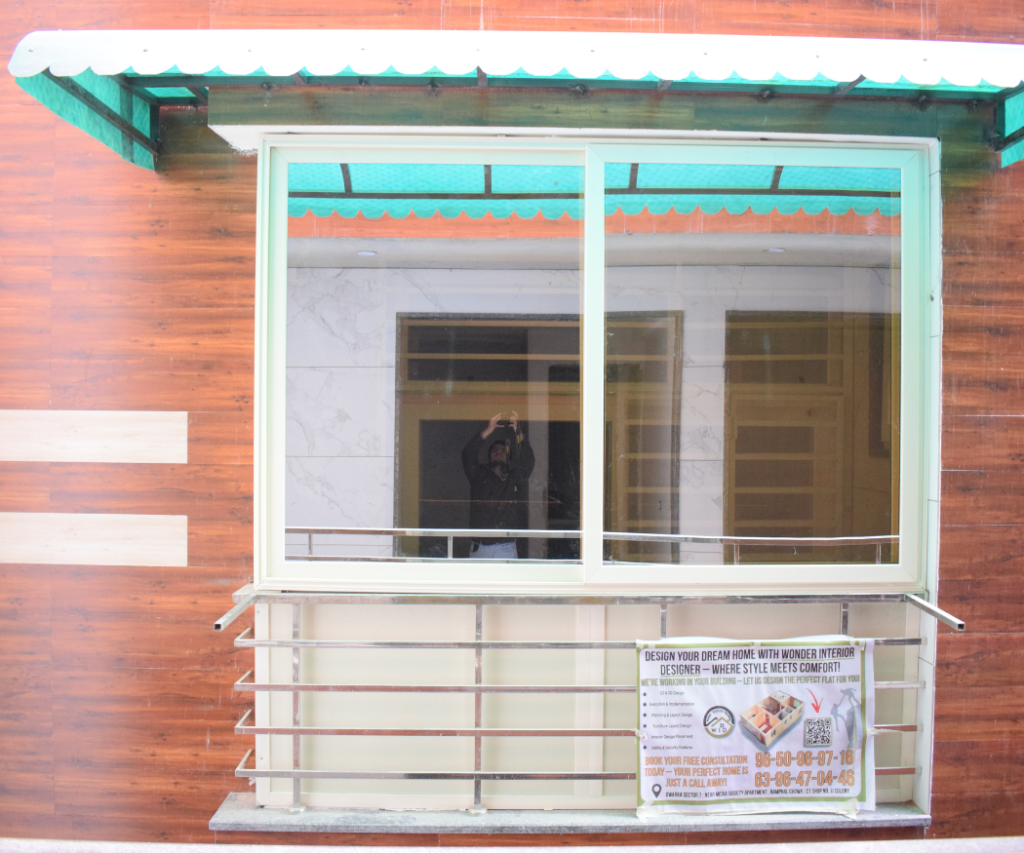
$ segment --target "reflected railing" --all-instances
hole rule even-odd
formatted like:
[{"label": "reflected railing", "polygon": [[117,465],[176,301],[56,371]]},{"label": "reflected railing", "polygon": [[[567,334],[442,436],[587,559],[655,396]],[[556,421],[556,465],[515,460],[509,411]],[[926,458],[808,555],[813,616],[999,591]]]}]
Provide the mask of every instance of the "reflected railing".
[{"label": "reflected railing", "polygon": [[[578,539],[583,535],[580,530],[539,530],[456,528],[362,528],[340,527],[287,527],[285,534],[306,536],[306,553],[286,555],[285,560],[328,561],[439,562],[454,559],[454,544],[456,539]],[[797,547],[836,547],[856,545],[875,545],[875,563],[882,564],[882,548],[886,545],[897,545],[900,536],[787,537],[716,536],[633,532],[603,532],[604,541],[622,541],[711,544],[732,546],[734,563],[738,565],[742,546]],[[348,536],[430,537],[447,539],[447,557],[395,556],[357,556],[316,554],[314,536]],[[527,562],[523,560],[495,560],[492,562]],[[529,562],[551,562],[546,560],[535,560]]]}]

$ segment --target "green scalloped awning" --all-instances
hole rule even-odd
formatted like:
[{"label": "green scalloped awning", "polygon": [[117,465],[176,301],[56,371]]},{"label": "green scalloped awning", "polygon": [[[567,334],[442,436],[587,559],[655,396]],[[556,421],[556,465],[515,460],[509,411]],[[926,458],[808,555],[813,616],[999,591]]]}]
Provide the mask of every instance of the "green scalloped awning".
[{"label": "green scalloped awning", "polygon": [[768,98],[798,96],[833,101],[845,98],[997,104],[996,138],[992,144],[1005,166],[1024,158],[1024,45],[899,40],[625,33],[363,30],[196,30],[136,31],[37,31],[22,38],[7,66],[22,88],[59,115],[90,134],[129,161],[153,169],[160,150],[157,115],[161,106],[206,105],[211,90],[221,87],[475,87],[625,89],[665,92],[749,93]]},{"label": "green scalloped awning", "polygon": [[[450,220],[464,214],[475,220],[488,214],[500,220],[514,215],[526,219],[540,215],[549,220],[582,217],[582,168],[551,166],[295,163],[289,166],[289,216],[300,217],[309,212],[323,218],[336,213],[345,219],[361,215],[369,219],[441,216]],[[620,210],[627,215],[676,213],[689,214],[698,208],[709,215],[720,212],[768,214],[774,210],[784,214],[844,213],[898,215],[900,211],[900,171],[885,169],[748,166],[721,166],[609,163],[605,175],[605,210],[608,215]]]}]

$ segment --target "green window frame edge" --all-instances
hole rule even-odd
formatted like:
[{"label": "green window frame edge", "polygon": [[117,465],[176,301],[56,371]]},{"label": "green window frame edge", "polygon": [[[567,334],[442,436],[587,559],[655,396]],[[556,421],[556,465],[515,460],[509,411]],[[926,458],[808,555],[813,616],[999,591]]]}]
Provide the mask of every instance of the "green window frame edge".
[{"label": "green window frame edge", "polygon": [[[257,278],[255,368],[254,581],[258,590],[385,592],[519,592],[619,594],[715,594],[928,591],[937,581],[941,413],[941,227],[938,140],[788,134],[771,137],[705,134],[610,136],[543,138],[529,129],[497,138],[477,129],[445,129],[444,137],[410,134],[408,128],[396,128],[394,134],[266,135],[261,138],[257,168]],[[287,306],[287,164],[291,162],[360,161],[406,162],[414,151],[420,162],[495,163],[585,165],[582,365],[585,378],[603,358],[603,324],[586,324],[586,316],[604,316],[604,272],[603,162],[772,162],[784,165],[865,166],[901,169],[903,204],[901,236],[902,296],[902,337],[900,515],[900,564],[813,564],[787,569],[787,580],[768,586],[751,580],[766,564],[716,565],[713,584],[678,577],[681,568],[644,564],[610,567],[586,555],[602,552],[603,500],[585,500],[581,516],[583,562],[497,568],[466,560],[445,564],[284,561],[284,322]],[[603,421],[603,387],[584,381],[582,408],[582,471],[602,471],[603,437],[592,425]]]}]

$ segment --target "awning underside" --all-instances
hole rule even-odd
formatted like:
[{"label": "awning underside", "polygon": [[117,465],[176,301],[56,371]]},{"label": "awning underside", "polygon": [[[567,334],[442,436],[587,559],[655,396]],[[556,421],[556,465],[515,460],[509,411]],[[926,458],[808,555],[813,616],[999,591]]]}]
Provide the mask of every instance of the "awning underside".
[{"label": "awning underside", "polygon": [[453,31],[331,31],[203,30],[199,31],[71,31],[30,33],[19,43],[8,65],[21,86],[57,114],[104,142],[127,159],[152,168],[159,149],[154,112],[161,106],[206,103],[211,88],[262,86],[554,87],[563,89],[622,88],[668,92],[750,92],[767,98],[789,95],[831,98],[937,100],[1000,103],[997,148],[1006,166],[1024,154],[1024,45],[888,40],[618,33]]},{"label": "awning underside", "polygon": [[[386,214],[392,218],[441,216],[451,220],[465,214],[474,220],[489,215],[502,220],[508,217],[558,219],[566,215],[575,220],[582,217],[582,169],[573,167],[331,163],[289,165],[289,217],[302,217],[308,211],[319,217],[329,216],[378,218]],[[705,213],[778,213],[816,215],[823,212],[894,215],[900,214],[900,171],[885,169],[789,167],[766,165],[703,166],[688,165],[609,163],[605,173],[605,215],[621,210],[625,215],[678,213],[688,214],[699,208]]]}]

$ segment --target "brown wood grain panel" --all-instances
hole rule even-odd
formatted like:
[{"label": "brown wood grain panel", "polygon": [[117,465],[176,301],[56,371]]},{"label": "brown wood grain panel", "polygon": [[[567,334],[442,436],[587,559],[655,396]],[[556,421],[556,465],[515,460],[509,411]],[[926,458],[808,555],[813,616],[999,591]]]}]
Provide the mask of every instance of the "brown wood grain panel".
[{"label": "brown wood grain panel", "polygon": [[237,0],[212,0],[211,23],[219,27],[245,27],[256,14],[280,28],[306,28],[315,20],[318,26],[337,28],[492,29],[736,33],[756,33],[779,35],[834,35],[838,30],[851,37],[896,38],[933,38],[935,29],[934,10],[913,2],[889,3],[883,8],[862,0],[826,4],[774,2],[761,3],[729,2],[710,4],[684,2],[665,5],[649,0],[622,5],[606,0],[530,0],[524,3],[497,2],[483,5],[463,0],[442,5],[408,4],[392,0],[328,10],[316,2],[286,3],[281,0],[261,0],[253,8]]},{"label": "brown wood grain panel", "polygon": [[122,466],[100,463],[51,463],[51,510],[55,512],[100,512],[187,515],[191,518],[234,518],[251,520],[252,482],[237,466],[158,464],[135,464]]},{"label": "brown wood grain panel", "polygon": [[[55,116],[40,105],[30,106],[0,102],[0,126],[6,128],[0,158],[0,203],[21,204],[52,203],[53,195],[54,155],[52,139]],[[32,143],[48,139],[49,149]],[[15,215],[9,208],[3,220]]]},{"label": "brown wood grain panel", "polygon": [[1008,306],[986,306],[982,307],[955,305],[944,306],[943,317],[943,355],[954,359],[960,358],[1004,364],[1008,361],[1024,362],[1024,309]]},{"label": "brown wood grain panel", "polygon": [[942,475],[941,494],[942,519],[944,524],[952,525],[978,523],[982,521],[987,524],[1017,524],[1024,513],[1024,480],[1017,469],[994,469],[990,470],[944,470]]},{"label": "brown wood grain panel", "polygon": [[1024,416],[992,416],[983,417],[949,416],[943,419],[942,440],[942,469],[985,469],[1019,467],[1024,461]]},{"label": "brown wood grain panel", "polygon": [[0,359],[0,407],[14,409],[49,409],[51,399],[50,370],[50,360]]},{"label": "brown wood grain panel", "polygon": [[23,665],[35,662],[45,662],[51,660],[51,615],[52,609],[50,575],[48,567],[7,564],[0,564],[0,663],[7,665]]},{"label": "brown wood grain panel", "polygon": [[[51,665],[47,662],[36,662],[23,665],[0,663],[0,720],[2,724],[2,747],[0,751],[0,801],[5,811],[35,814],[52,814],[54,809],[53,770],[53,715]],[[3,824],[0,816],[0,832]]]},{"label": "brown wood grain panel", "polygon": [[218,670],[211,671],[129,668],[88,671],[71,670],[54,667],[54,755],[59,768],[86,766],[96,771],[102,768],[134,774],[166,771],[187,774],[195,771],[231,773],[250,744],[234,734],[233,728],[250,703],[244,694],[233,694],[232,684],[242,673]]},{"label": "brown wood grain panel", "polygon": [[58,758],[54,774],[55,808],[56,814],[69,814],[85,817],[96,815],[109,816],[137,816],[148,811],[158,811],[163,817],[191,820],[208,819],[227,793],[247,786],[247,780],[234,778],[233,773],[196,770],[188,771],[135,770],[131,775],[123,775],[104,767],[95,768],[86,763],[61,763]]},{"label": "brown wood grain panel", "polygon": [[4,728],[3,748],[0,752],[0,778],[4,767],[14,770],[41,772],[48,763],[52,765],[53,699],[51,664],[45,660],[23,664],[0,663],[0,705],[2,709]]},{"label": "brown wood grain panel", "polygon": [[993,634],[968,634],[939,634],[937,645],[938,650],[936,680],[936,686],[940,689],[967,688],[1011,688],[1020,684],[1020,674],[1024,665],[1024,635],[1017,633]]},{"label": "brown wood grain panel", "polygon": [[996,740],[1001,741],[1008,740],[1024,742],[1024,685],[1017,684],[1009,687],[993,688],[940,688],[936,691],[935,741],[964,741],[975,742]]},{"label": "brown wood grain panel", "polygon": [[32,285],[10,283],[10,278],[26,273],[25,269],[11,271],[10,265],[0,262],[0,305],[4,306],[0,314],[0,359],[12,361],[42,361],[49,358],[51,343],[50,334],[51,312],[50,271],[48,267],[33,266],[33,271],[39,276]]},{"label": "brown wood grain panel", "polygon": [[[143,220],[139,225],[157,225],[160,234],[199,233],[219,227],[234,233],[246,219],[238,214],[254,213],[256,170],[255,158],[243,158],[231,154],[228,144],[207,127],[202,130],[218,140],[223,152],[213,155],[217,172],[207,173],[194,159],[186,168],[166,169],[162,161],[158,172],[133,167],[105,148],[116,160],[77,149],[82,133],[65,124],[58,135],[58,143],[72,146],[68,156],[61,156],[54,165],[54,201],[57,210],[67,214],[66,204],[85,205],[106,221],[125,223],[134,212]],[[178,133],[193,142],[199,130],[187,133],[183,130]],[[109,179],[113,170],[121,179],[113,185]],[[176,215],[184,207],[191,213],[186,218]],[[74,228],[77,217],[61,226]]]},{"label": "brown wood grain panel", "polygon": [[59,360],[110,358],[134,359],[163,357],[188,362],[214,358],[220,359],[233,358],[241,362],[251,361],[254,347],[254,323],[252,310],[233,308],[121,308],[117,307],[71,308],[55,305],[52,311],[53,358]]},{"label": "brown wood grain panel", "polygon": [[1012,254],[1005,255],[992,253],[976,255],[970,252],[955,252],[945,251],[943,255],[943,296],[944,306],[964,305],[1019,308],[1024,305],[1024,273],[1019,256]]},{"label": "brown wood grain panel", "polygon": [[933,789],[935,794],[950,794],[967,789],[973,793],[1020,792],[1024,783],[1024,777],[1019,770],[1024,756],[1024,740],[990,740],[986,741],[970,741],[940,742],[935,744],[933,770]]},{"label": "brown wood grain panel", "polygon": [[175,257],[124,256],[108,257],[57,256],[53,258],[52,294],[55,301],[67,310],[82,311],[109,308],[165,309],[188,308],[218,309],[223,308],[252,309],[255,301],[255,235],[250,243],[240,251],[228,252],[216,257],[197,258],[183,252]]},{"label": "brown wood grain panel", "polygon": [[1016,836],[1024,834],[1024,811],[1020,807],[1020,795],[1015,792],[979,793],[964,790],[951,794],[938,794],[932,797],[931,811],[934,821],[926,836],[930,838],[980,837],[995,836]]},{"label": "brown wood grain panel", "polygon": [[251,573],[231,573],[216,569],[168,569],[141,567],[52,567],[53,598],[52,657],[61,667],[93,672],[115,668],[140,668],[152,670],[210,670],[222,673],[223,683],[233,682],[241,672],[252,668],[252,655],[233,647],[233,638],[252,622],[250,615],[245,615],[226,632],[213,632],[213,622],[232,606],[231,593],[251,579]]},{"label": "brown wood grain panel", "polygon": [[1015,577],[1024,572],[1024,527],[1016,524],[1002,525],[988,525],[969,524],[965,525],[943,525],[941,531],[939,581],[962,579]]},{"label": "brown wood grain panel", "polygon": [[53,408],[160,410],[251,410],[253,389],[252,358],[221,358],[211,357],[182,362],[162,358],[140,359],[62,359],[52,361],[50,398]]},{"label": "brown wood grain panel", "polygon": [[947,356],[942,363],[943,411],[945,415],[993,414],[998,415],[1024,414],[1024,360],[1020,363],[1010,360],[1000,364],[990,362],[983,357],[974,359]]},{"label": "brown wood grain panel", "polygon": [[[0,773],[3,777],[0,781],[0,797],[3,801],[5,811],[23,814],[44,815],[48,818],[54,814],[55,809],[52,766],[37,764],[35,770],[27,769],[23,766],[6,766],[0,762]],[[3,821],[0,817],[0,831],[3,831]]]},{"label": "brown wood grain panel", "polygon": [[218,566],[240,570],[231,574],[240,578],[252,565],[253,541],[253,480],[251,467],[235,465],[180,465],[136,464],[129,466],[51,463],[51,512],[89,512],[188,515],[189,564],[193,566]]},{"label": "brown wood grain panel", "polygon": [[[1017,576],[1008,577],[941,581],[939,589],[939,606],[963,619],[972,633],[1002,633],[1017,631],[1024,622],[1024,577]],[[952,630],[943,626],[942,630]]]},{"label": "brown wood grain panel", "polygon": [[210,25],[209,16],[209,0],[187,0],[172,4],[155,4],[146,0],[119,0],[115,2],[101,0],[82,4],[63,2],[58,5],[59,20],[64,28],[88,29],[195,29],[206,28]]},{"label": "brown wood grain panel", "polygon": [[50,496],[49,491],[49,462],[0,462],[0,512],[48,512]]},{"label": "brown wood grain panel", "polygon": [[979,254],[993,253],[1007,255],[1019,254],[1024,248],[1024,237],[1019,228],[1019,192],[1003,194],[990,194],[984,186],[973,191],[959,190],[953,198],[944,197],[944,202],[948,200],[949,208],[944,207],[943,232],[943,246],[945,251],[957,254],[968,252]]},{"label": "brown wood grain panel", "polygon": [[188,252],[192,257],[214,261],[225,256],[242,255],[251,249],[251,235],[255,233],[255,211],[252,207],[236,212],[218,222],[204,222],[177,216],[175,211],[147,215],[114,204],[89,206],[87,217],[82,205],[69,201],[53,205],[53,238],[58,254],[111,257],[147,256],[151,259],[180,257],[182,252]]},{"label": "brown wood grain panel", "polygon": [[976,41],[1013,42],[1024,39],[1024,14],[1015,0],[988,0],[984,2],[968,5],[944,2],[936,5],[936,37],[943,40],[955,40],[960,39]]},{"label": "brown wood grain panel", "polygon": [[760,33],[774,35],[826,35],[841,31],[852,37],[926,39],[934,37],[935,24],[934,9],[911,0],[889,4],[883,9],[870,2],[854,0],[838,3],[817,3],[810,0],[794,3],[778,0],[764,4],[745,2],[741,0],[728,0],[718,3],[697,5],[696,32],[727,33]]},{"label": "brown wood grain panel", "polygon": [[54,239],[53,231],[54,217],[52,204],[45,202],[37,202],[30,204],[14,201],[0,203],[0,221],[3,225],[0,235],[0,256],[7,258],[33,258],[48,254],[52,251]]},{"label": "brown wood grain panel", "polygon": [[221,567],[243,583],[251,581],[253,564],[253,536],[251,507],[249,513],[229,514],[214,518],[205,518],[190,519],[188,549],[190,565]]},{"label": "brown wood grain panel", "polygon": [[[251,411],[227,412],[190,411],[188,427],[188,459],[190,465],[230,465],[253,466],[253,417]],[[249,472],[239,472],[239,478],[243,479]]]}]

